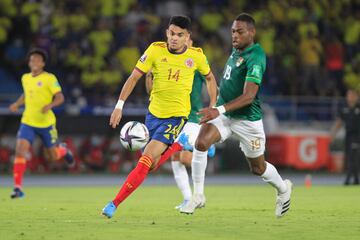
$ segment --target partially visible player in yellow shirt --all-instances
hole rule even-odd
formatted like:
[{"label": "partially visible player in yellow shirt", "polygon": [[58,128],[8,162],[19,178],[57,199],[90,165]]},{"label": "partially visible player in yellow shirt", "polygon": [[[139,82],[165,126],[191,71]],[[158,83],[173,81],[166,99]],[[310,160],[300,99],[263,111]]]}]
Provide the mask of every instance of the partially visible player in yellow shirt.
[{"label": "partially visible player in yellow shirt", "polygon": [[53,161],[64,158],[68,165],[72,166],[75,162],[71,152],[64,143],[58,144],[58,137],[56,127],[56,118],[51,108],[61,105],[64,101],[64,97],[57,79],[53,74],[44,71],[47,55],[45,51],[41,49],[32,49],[28,55],[30,72],[23,75],[21,79],[24,93],[14,103],[9,106],[10,112],[17,112],[20,105],[25,105],[25,109],[22,116],[20,127],[17,134],[17,138],[16,149],[13,172],[14,182],[14,190],[10,198],[17,198],[25,196],[22,188],[23,176],[26,170],[26,156],[33,141],[36,135],[40,137],[46,149],[48,158]]},{"label": "partially visible player in yellow shirt", "polygon": [[123,105],[126,100],[133,90],[139,79],[146,73],[152,69],[153,75],[153,85],[150,98],[149,110],[145,122],[150,134],[150,140],[143,152],[136,167],[128,176],[125,182],[116,197],[105,206],[102,212],[106,217],[111,218],[120,203],[126,199],[143,181],[148,174],[149,170],[157,167],[161,156],[171,144],[172,145],[178,134],[182,129],[190,113],[190,95],[192,88],[195,71],[199,71],[216,90],[216,81],[211,71],[205,55],[200,48],[188,48],[186,44],[190,38],[191,26],[191,22],[189,18],[185,16],[174,16],[170,20],[167,30],[166,29],[167,42],[156,42],[151,44],[136,64],[135,68],[122,88],[117,105],[111,115],[110,124],[114,129],[118,125],[121,119]]}]

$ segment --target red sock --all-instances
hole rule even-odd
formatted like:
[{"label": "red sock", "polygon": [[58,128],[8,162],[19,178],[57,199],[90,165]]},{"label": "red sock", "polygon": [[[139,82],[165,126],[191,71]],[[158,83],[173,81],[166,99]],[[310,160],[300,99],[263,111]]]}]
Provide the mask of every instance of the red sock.
[{"label": "red sock", "polygon": [[67,148],[66,148],[62,146],[58,146],[57,148],[56,146],[57,160],[59,160],[66,155],[67,151]]},{"label": "red sock", "polygon": [[159,166],[160,166],[170,158],[172,154],[176,153],[177,152],[182,150],[183,148],[179,143],[175,142],[162,154],[158,163],[153,171],[157,170]]},{"label": "red sock", "polygon": [[23,157],[15,157],[15,159],[13,169],[13,174],[14,186],[21,189],[22,187],[23,176],[26,170],[26,159]]},{"label": "red sock", "polygon": [[141,156],[138,163],[136,167],[131,171],[122,187],[117,195],[113,201],[113,202],[116,207],[130,195],[144,180],[148,174],[150,168],[153,162],[151,158],[145,155]]}]

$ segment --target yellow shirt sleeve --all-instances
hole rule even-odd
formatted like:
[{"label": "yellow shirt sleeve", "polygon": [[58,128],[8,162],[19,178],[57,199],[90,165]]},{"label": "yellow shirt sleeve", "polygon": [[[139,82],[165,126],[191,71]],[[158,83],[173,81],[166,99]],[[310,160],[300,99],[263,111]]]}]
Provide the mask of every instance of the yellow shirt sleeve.
[{"label": "yellow shirt sleeve", "polygon": [[202,49],[199,57],[199,61],[198,64],[197,69],[201,74],[205,76],[209,74],[210,72],[210,68],[209,64],[205,55],[202,51]]},{"label": "yellow shirt sleeve", "polygon": [[137,69],[144,73],[147,73],[152,67],[154,60],[154,48],[153,44],[151,44],[140,58],[137,63],[135,67]]},{"label": "yellow shirt sleeve", "polygon": [[57,93],[62,91],[61,87],[55,75],[51,74],[49,77],[49,87],[50,91],[53,95]]}]

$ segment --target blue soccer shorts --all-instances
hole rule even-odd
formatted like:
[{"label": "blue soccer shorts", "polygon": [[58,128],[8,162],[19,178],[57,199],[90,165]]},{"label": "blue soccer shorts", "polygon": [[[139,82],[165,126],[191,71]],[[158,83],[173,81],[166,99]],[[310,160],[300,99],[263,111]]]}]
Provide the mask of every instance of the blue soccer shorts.
[{"label": "blue soccer shorts", "polygon": [[40,137],[45,147],[48,148],[52,147],[57,143],[58,137],[57,131],[55,125],[51,125],[51,126],[44,128],[39,128],[30,126],[23,123],[21,123],[20,127],[17,134],[17,138],[20,139],[24,139],[28,141],[32,144],[36,136],[36,135]]},{"label": "blue soccer shorts", "polygon": [[174,142],[178,135],[181,131],[183,127],[186,122],[186,118],[184,117],[158,118],[149,112],[146,114],[145,124],[149,131],[150,136],[150,140],[154,139],[164,143],[165,144],[170,145]]}]

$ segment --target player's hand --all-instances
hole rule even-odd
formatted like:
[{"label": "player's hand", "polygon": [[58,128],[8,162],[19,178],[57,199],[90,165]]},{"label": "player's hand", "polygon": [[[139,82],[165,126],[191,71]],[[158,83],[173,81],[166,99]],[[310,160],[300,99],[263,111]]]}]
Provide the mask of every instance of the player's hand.
[{"label": "player's hand", "polygon": [[9,106],[9,110],[14,113],[18,111],[18,105],[15,103],[14,103]]},{"label": "player's hand", "polygon": [[50,105],[45,105],[42,109],[42,113],[44,113],[44,114],[48,112],[48,111],[52,109],[52,105],[48,104]]},{"label": "player's hand", "polygon": [[115,108],[112,113],[110,119],[109,125],[113,127],[114,128],[116,128],[119,124],[122,117],[122,110],[120,109]]},{"label": "player's hand", "polygon": [[206,123],[207,122],[213,119],[214,119],[220,115],[220,114],[218,110],[219,109],[213,108],[208,107],[208,108],[201,109],[197,114],[202,116],[200,120],[200,124]]}]

